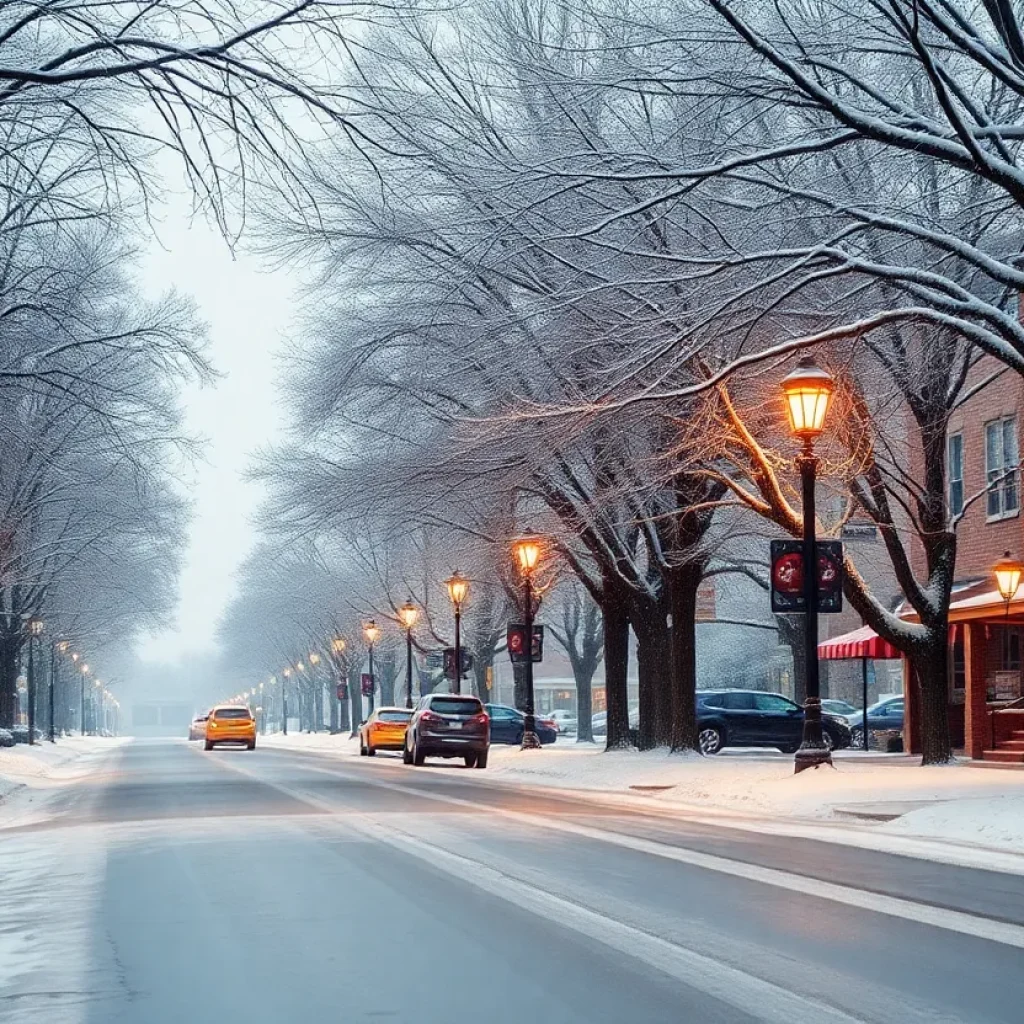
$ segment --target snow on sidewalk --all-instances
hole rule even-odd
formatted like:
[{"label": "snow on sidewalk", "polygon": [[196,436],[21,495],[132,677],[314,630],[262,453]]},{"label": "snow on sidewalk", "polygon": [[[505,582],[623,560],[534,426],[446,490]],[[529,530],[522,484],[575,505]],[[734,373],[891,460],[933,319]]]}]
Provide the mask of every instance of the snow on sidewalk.
[{"label": "snow on sidewalk", "polygon": [[0,800],[7,800],[14,792],[23,788],[43,788],[59,785],[87,774],[92,770],[97,759],[102,759],[113,749],[125,742],[125,738],[65,737],[52,744],[46,741],[32,745],[20,744],[13,747],[0,748]]}]

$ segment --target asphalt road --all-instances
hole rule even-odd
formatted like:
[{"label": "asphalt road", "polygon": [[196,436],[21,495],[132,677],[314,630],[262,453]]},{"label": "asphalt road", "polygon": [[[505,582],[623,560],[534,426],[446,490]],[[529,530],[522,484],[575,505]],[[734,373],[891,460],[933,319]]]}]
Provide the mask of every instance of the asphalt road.
[{"label": "asphalt road", "polygon": [[52,818],[0,831],[0,1020],[87,1024],[353,1022],[521,1024],[747,1022],[1020,1024],[1024,1017],[1024,877],[941,865],[849,847],[723,828],[486,784],[486,772],[446,773],[407,767],[392,757],[339,761],[267,748],[207,752],[183,742],[136,742],[121,748],[88,779],[54,796]]}]

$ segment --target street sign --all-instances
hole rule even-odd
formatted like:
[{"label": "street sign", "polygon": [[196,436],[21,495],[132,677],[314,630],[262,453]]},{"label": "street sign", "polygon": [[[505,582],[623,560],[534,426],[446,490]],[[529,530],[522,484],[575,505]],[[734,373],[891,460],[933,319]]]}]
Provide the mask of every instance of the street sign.
[{"label": "street sign", "polygon": [[336,692],[337,700],[342,702],[348,699],[347,683],[344,681],[339,681],[336,686]]},{"label": "street sign", "polygon": [[[805,606],[803,591],[803,553],[802,542],[798,540],[774,540],[770,542],[771,558],[771,608],[773,612],[788,613],[804,611]],[[843,546],[841,542],[817,540],[818,568],[818,613],[833,613],[842,611],[843,561]]]},{"label": "street sign", "polygon": [[[508,626],[507,637],[507,645],[510,658],[513,664],[522,663],[526,661],[525,651],[526,647],[526,625],[521,623],[513,623]],[[532,649],[532,661],[539,664],[543,659],[544,626],[535,624],[533,628]]]},{"label": "street sign", "polygon": [[372,696],[374,691],[374,683],[373,676],[364,672],[361,676],[361,692],[363,696]]},{"label": "street sign", "polygon": [[[453,679],[455,674],[454,670],[455,666],[455,648],[445,648],[443,652],[443,662],[444,678]],[[460,650],[462,667],[461,677],[465,677],[471,670],[473,666],[473,658],[470,652],[464,648]]]}]

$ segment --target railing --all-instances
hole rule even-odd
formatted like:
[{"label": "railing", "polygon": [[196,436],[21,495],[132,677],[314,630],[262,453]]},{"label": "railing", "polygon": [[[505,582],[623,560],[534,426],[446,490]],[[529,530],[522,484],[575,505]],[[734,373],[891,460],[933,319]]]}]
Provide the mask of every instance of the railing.
[{"label": "railing", "polygon": [[1012,710],[1024,709],[1024,697],[1019,697],[1008,702],[997,708],[992,708],[989,710],[991,741],[991,749],[996,749],[996,731],[995,716],[1005,711]]}]

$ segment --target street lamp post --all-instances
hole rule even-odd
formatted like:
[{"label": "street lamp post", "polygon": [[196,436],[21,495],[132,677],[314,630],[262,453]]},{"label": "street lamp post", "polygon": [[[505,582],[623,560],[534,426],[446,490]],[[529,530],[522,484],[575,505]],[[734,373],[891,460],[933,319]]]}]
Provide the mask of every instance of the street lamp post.
[{"label": "street lamp post", "polygon": [[522,744],[522,749],[539,749],[541,745],[536,733],[534,698],[533,658],[534,600],[533,575],[540,561],[542,550],[542,539],[530,532],[513,541],[513,549],[523,581],[523,602],[525,633],[525,662],[526,704],[524,711],[524,730]]},{"label": "street lamp post", "polygon": [[347,725],[346,718],[345,702],[338,696],[338,684],[343,676],[347,679],[345,668],[344,654],[348,643],[343,636],[334,636],[331,641],[332,663],[335,670],[334,680],[335,686],[335,695],[337,702],[336,714],[337,718],[338,731],[343,732]]},{"label": "street lamp post", "polygon": [[317,667],[321,660],[319,654],[314,651],[309,653],[308,660],[311,666],[310,674],[312,723],[313,732],[319,732],[322,724],[322,686]]},{"label": "street lamp post", "polygon": [[102,735],[104,725],[103,720],[104,705],[103,704],[103,691],[101,681],[96,678],[94,685],[98,691],[96,701],[96,731],[97,735]]},{"label": "street lamp post", "polygon": [[818,459],[814,452],[814,442],[821,435],[834,387],[833,378],[815,363],[813,356],[803,356],[795,370],[784,378],[782,385],[792,432],[802,443],[802,450],[797,459],[802,484],[803,553],[803,594],[805,609],[805,666],[806,688],[802,742],[795,756],[795,773],[832,761],[824,742],[822,727],[818,652],[818,572],[815,489]]},{"label": "street lamp post", "polygon": [[419,612],[411,597],[398,611],[399,617],[406,631],[407,653],[406,709],[411,709],[413,705],[412,701],[413,685],[413,651],[412,630],[418,618]]},{"label": "street lamp post", "polygon": [[[369,706],[369,713],[372,714],[374,709],[374,689],[375,685],[374,662],[373,658],[374,646],[380,635],[380,629],[372,618],[362,627],[368,644],[368,656],[370,683]],[[362,724],[362,696],[360,691],[359,705],[360,713],[360,724]]]},{"label": "street lamp post", "polygon": [[291,675],[291,667],[283,669],[282,676],[282,734],[286,736],[287,732],[288,709],[287,706],[287,689],[288,681]]},{"label": "street lamp post", "polygon": [[461,612],[463,603],[468,593],[469,583],[457,570],[446,582],[447,588],[454,612],[454,682],[453,693],[461,693],[462,660],[461,639]]},{"label": "street lamp post", "polygon": [[28,620],[29,645],[27,690],[28,712],[28,738],[30,744],[34,744],[36,684],[35,676],[34,653],[36,639],[42,634],[44,625],[41,619],[34,617]]}]

